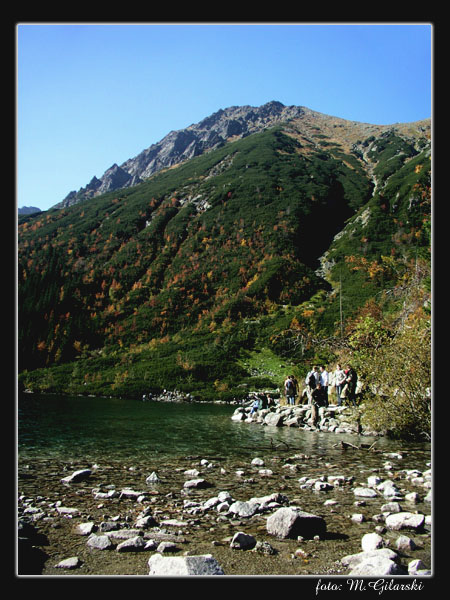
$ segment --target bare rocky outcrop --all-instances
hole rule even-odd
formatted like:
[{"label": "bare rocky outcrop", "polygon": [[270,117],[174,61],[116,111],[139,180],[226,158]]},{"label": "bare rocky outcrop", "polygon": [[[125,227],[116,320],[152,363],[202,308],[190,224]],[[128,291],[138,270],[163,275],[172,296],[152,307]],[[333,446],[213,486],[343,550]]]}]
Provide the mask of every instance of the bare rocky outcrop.
[{"label": "bare rocky outcrop", "polygon": [[88,185],[78,191],[71,191],[62,202],[58,203],[54,208],[62,208],[113,190],[132,187],[148,178],[162,169],[169,168],[221,146],[228,141],[244,137],[293,118],[301,117],[306,109],[296,106],[285,107],[281,102],[271,101],[259,107],[244,106],[221,109],[198,123],[181,130],[172,131],[160,141],[152,145],[133,158],[129,159],[120,165],[114,164],[99,178],[94,176]]}]

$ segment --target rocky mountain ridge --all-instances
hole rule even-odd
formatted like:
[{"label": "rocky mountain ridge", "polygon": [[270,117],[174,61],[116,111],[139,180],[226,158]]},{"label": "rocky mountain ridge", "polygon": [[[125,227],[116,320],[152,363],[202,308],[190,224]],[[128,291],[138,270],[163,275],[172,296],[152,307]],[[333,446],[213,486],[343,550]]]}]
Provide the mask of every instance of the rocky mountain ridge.
[{"label": "rocky mountain ridge", "polygon": [[[301,138],[308,143],[314,138],[325,135],[344,150],[348,152],[357,150],[361,141],[371,136],[378,136],[384,132],[394,131],[409,141],[415,141],[422,135],[429,135],[431,128],[429,119],[410,124],[374,125],[350,121],[326,115],[301,106],[285,106],[275,100],[258,107],[246,106],[235,106],[219,110],[201,121],[184,129],[172,131],[162,139],[120,165],[114,164],[98,179],[95,175],[88,184],[77,191],[72,191],[53,208],[63,208],[116,189],[128,188],[140,183],[159,171],[170,168],[234,140],[239,139],[280,123],[293,123],[295,127],[291,133],[294,137]],[[360,160],[370,171],[370,163],[364,154],[367,148],[359,148]]]},{"label": "rocky mountain ridge", "polygon": [[95,175],[88,184],[77,192],[72,190],[62,202],[58,203],[54,208],[63,208],[116,189],[131,187],[143,181],[159,171],[172,167],[201,154],[219,147],[230,140],[241,138],[276,124],[302,115],[306,108],[293,106],[286,107],[279,102],[272,101],[260,107],[243,106],[221,109],[198,123],[181,130],[172,131],[159,142],[144,150],[135,157],[127,160],[121,165],[114,164],[98,179]]}]

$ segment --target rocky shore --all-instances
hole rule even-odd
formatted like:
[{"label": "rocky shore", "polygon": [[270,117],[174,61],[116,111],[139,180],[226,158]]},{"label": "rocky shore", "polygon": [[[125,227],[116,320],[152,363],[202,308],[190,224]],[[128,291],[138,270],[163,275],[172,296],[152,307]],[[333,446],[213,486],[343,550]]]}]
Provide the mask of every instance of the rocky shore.
[{"label": "rocky shore", "polygon": [[338,434],[356,434],[368,436],[380,436],[383,432],[377,432],[363,427],[360,422],[361,412],[358,407],[330,405],[319,407],[315,413],[310,404],[296,405],[286,405],[276,404],[267,408],[259,409],[252,415],[252,399],[247,399],[243,406],[236,407],[231,420],[263,425],[281,427],[279,426],[297,427],[307,431],[318,431],[332,432]]},{"label": "rocky shore", "polygon": [[[366,452],[362,461],[357,461],[355,452],[355,459],[332,464],[322,457],[271,451],[254,458],[217,461],[199,457],[160,461],[153,470],[146,465],[121,464],[85,465],[69,464],[49,459],[20,462],[18,482],[19,539],[18,550],[18,575],[132,575],[157,577],[234,575],[326,575],[373,576],[400,575],[422,577],[431,575],[431,465],[411,454]],[[285,415],[285,408],[265,414]]]}]

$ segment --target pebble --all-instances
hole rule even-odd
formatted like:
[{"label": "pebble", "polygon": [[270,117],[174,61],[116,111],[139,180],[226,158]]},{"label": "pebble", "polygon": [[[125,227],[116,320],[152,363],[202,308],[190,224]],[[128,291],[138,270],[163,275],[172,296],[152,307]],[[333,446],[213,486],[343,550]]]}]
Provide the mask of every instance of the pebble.
[{"label": "pebble", "polygon": [[55,568],[70,569],[74,569],[80,566],[81,562],[79,558],[77,557],[71,557],[66,559],[65,559],[57,564],[56,563]]}]

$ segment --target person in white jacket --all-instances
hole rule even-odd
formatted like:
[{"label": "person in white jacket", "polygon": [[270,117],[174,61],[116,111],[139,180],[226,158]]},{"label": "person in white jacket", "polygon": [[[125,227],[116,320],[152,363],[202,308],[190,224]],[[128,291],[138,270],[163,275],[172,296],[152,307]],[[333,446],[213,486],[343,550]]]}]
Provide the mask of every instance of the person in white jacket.
[{"label": "person in white jacket", "polygon": [[346,375],[344,371],[339,364],[336,365],[335,374],[335,383],[337,395],[338,406],[341,406],[342,402],[341,393],[345,384]]}]

